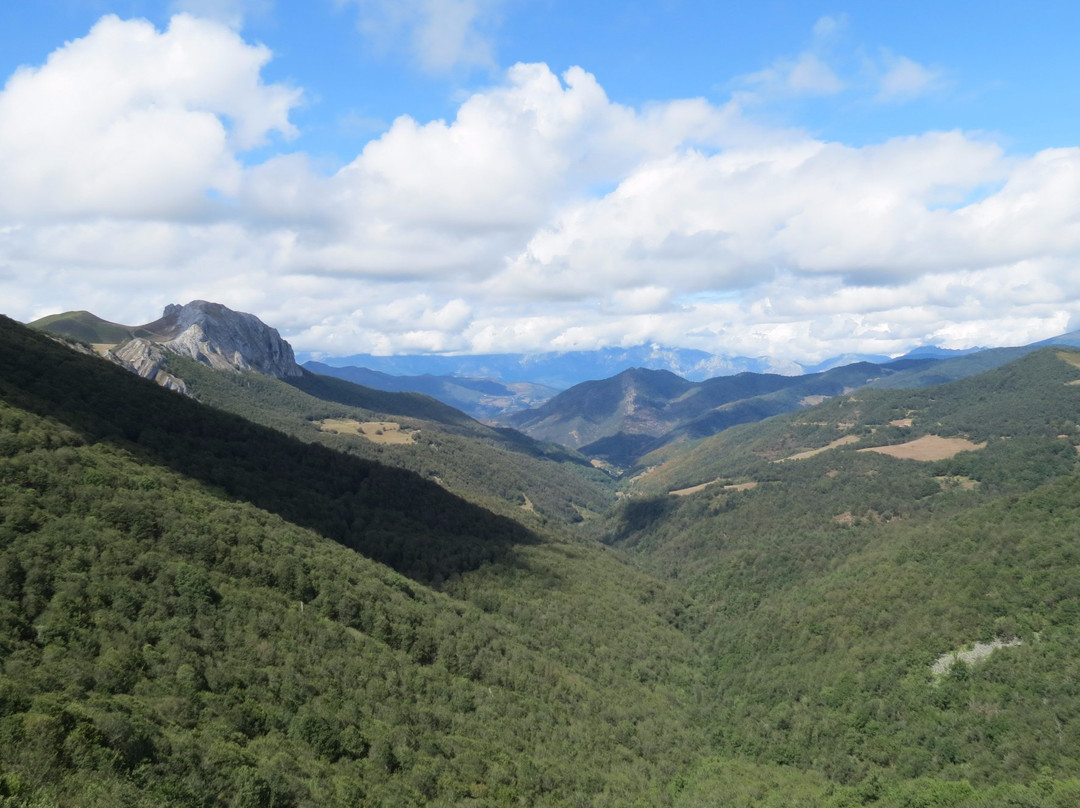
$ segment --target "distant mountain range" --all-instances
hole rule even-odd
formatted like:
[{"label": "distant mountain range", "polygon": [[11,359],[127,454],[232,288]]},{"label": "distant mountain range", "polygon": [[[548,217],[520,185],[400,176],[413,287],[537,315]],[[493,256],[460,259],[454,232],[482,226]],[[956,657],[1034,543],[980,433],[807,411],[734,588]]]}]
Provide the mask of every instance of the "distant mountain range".
[{"label": "distant mountain range", "polygon": [[759,421],[770,416],[813,405],[881,379],[937,363],[932,359],[911,359],[883,365],[863,362],[801,376],[749,373],[717,377],[700,382],[690,382],[667,371],[633,368],[608,379],[583,383],[566,390],[539,407],[505,416],[502,422],[540,440],[556,442],[581,451],[585,455],[621,468],[632,466],[642,455],[673,442],[710,436],[737,424]]},{"label": "distant mountain range", "polygon": [[[423,371],[420,375],[401,376],[370,367],[314,362],[296,365],[292,346],[256,317],[202,300],[168,307],[157,321],[136,327],[111,323],[84,311],[55,315],[30,324],[35,328],[92,345],[94,350],[144,377],[185,393],[187,382],[168,370],[167,354],[179,355],[220,370],[253,370],[284,380],[324,398],[342,393],[323,391],[331,376],[353,384],[345,398],[354,406],[362,396],[372,409],[454,422],[454,411],[517,430],[537,441],[562,444],[614,472],[632,469],[646,455],[670,444],[709,437],[730,427],[803,408],[864,386],[899,389],[926,387],[986,372],[1048,345],[1080,346],[1080,331],[1024,346],[960,352],[926,345],[897,360],[857,361],[802,374],[799,366],[785,365],[781,374],[733,368],[765,365],[765,360],[718,357],[699,351],[652,346],[536,355],[350,357],[332,362],[361,360],[398,370]],[[447,405],[455,409],[433,415],[430,407]],[[587,376],[558,393],[560,385]],[[431,368],[453,372],[433,374]],[[847,355],[835,361],[859,359]]]},{"label": "distant mountain range", "polygon": [[383,391],[422,393],[459,409],[478,419],[491,419],[506,413],[538,405],[554,396],[559,390],[541,384],[526,382],[502,382],[484,378],[426,375],[414,376],[397,376],[363,367],[335,367],[308,360],[303,367],[314,373],[334,377]]},{"label": "distant mountain range", "polygon": [[[397,376],[418,376],[425,375],[465,377],[496,380],[505,383],[527,382],[563,390],[585,381],[607,378],[633,367],[670,371],[690,381],[700,381],[717,376],[748,372],[799,375],[807,369],[793,362],[768,358],[732,357],[719,356],[698,350],[664,347],[653,344],[624,348],[605,348],[589,351],[549,352],[537,354],[484,354],[455,356],[437,355],[413,355],[379,356],[361,354],[320,360],[322,365],[332,367],[361,367]],[[886,362],[887,357],[877,357]]]}]

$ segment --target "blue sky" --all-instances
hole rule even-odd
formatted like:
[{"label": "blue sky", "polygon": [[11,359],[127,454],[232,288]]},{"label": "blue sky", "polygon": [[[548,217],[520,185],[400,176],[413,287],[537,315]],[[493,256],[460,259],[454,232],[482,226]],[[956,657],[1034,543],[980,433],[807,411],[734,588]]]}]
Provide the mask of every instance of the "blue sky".
[{"label": "blue sky", "polygon": [[925,341],[954,347],[1023,343],[1080,326],[1080,154],[1077,131],[1080,8],[1067,4],[880,2],[843,3],[563,2],[559,0],[40,0],[0,5],[0,309],[22,320],[77,307],[128,323],[151,320],[165,304],[203,297],[257,313],[302,350],[325,353],[541,351],[651,342],[804,362],[843,352],[898,353]]}]

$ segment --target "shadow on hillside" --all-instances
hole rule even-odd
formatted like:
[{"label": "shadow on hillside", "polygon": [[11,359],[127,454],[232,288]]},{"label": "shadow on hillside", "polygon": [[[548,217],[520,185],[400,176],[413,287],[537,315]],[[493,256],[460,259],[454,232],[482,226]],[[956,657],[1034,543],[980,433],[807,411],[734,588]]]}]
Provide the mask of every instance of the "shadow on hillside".
[{"label": "shadow on hillside", "polygon": [[0,317],[0,395],[11,404],[62,422],[92,441],[115,441],[177,471],[349,547],[420,582],[430,583],[504,559],[512,546],[538,542],[537,537],[521,525],[465,501],[413,473],[338,453],[316,444],[309,444],[174,394],[102,360],[78,354],[6,318]]}]

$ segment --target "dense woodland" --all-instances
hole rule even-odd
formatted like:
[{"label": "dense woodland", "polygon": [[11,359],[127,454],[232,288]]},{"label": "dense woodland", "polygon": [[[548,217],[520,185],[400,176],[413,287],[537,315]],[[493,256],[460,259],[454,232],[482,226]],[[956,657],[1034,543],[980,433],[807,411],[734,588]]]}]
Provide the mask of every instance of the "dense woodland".
[{"label": "dense woodland", "polygon": [[[389,413],[362,393],[311,376],[295,387],[251,374],[222,374],[176,364],[202,405],[4,320],[0,322],[0,806],[511,806],[1071,806],[1080,802],[1080,500],[1077,357],[1049,349],[972,379],[915,391],[859,391],[808,409],[665,450],[617,485],[570,454],[434,410]],[[400,448],[318,431],[322,418],[394,417],[425,438]],[[861,450],[932,434],[986,443],[985,448],[934,461],[904,460]],[[932,667],[942,655],[994,640],[1007,644],[980,661]],[[712,483],[678,498],[667,491]]]}]

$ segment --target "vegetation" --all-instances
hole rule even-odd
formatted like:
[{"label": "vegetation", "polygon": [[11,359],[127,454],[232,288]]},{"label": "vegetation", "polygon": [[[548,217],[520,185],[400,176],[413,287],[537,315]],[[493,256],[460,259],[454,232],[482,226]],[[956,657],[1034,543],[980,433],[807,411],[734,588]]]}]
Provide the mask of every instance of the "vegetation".
[{"label": "vegetation", "polygon": [[[487,509],[540,527],[548,520],[563,524],[581,521],[584,516],[600,514],[614,502],[614,484],[609,476],[591,467],[582,456],[552,444],[543,444],[511,430],[492,429],[424,395],[370,390],[345,381],[309,373],[293,385],[258,373],[219,373],[191,360],[170,356],[169,370],[183,378],[197,400],[251,419],[305,441],[316,442],[343,453],[412,471]],[[360,436],[328,433],[318,427],[325,419],[352,419],[360,422],[391,419],[418,433],[417,441],[402,445],[379,445]]]},{"label": "vegetation", "polygon": [[[334,806],[451,804],[654,805],[671,801],[665,786],[704,742],[692,716],[702,666],[683,628],[688,604],[676,592],[634,571],[600,548],[536,537],[405,472],[375,466],[291,439],[206,408],[3,322],[0,419],[0,800],[6,805]],[[348,537],[327,541],[337,518],[368,524],[358,543],[365,552],[369,534],[387,535],[403,559],[430,559],[414,576],[439,567],[444,593],[407,579],[355,552]],[[355,497],[331,519],[298,525],[299,502],[334,504],[328,495],[354,467],[385,484],[374,498]],[[474,571],[473,544],[499,549]],[[436,498],[438,517],[427,523],[423,498]],[[265,469],[249,487],[243,476]]]},{"label": "vegetation", "polygon": [[[1077,354],[1042,350],[983,375],[925,390],[866,390],[652,455],[613,506],[612,484],[567,453],[439,411],[388,416],[354,389],[306,377],[301,389],[253,374],[223,374],[178,360],[176,367],[208,408],[0,319],[0,806],[289,806],[420,805],[952,807],[1071,806],[1080,798],[1080,570],[1079,377]],[[862,449],[905,443],[923,435],[967,438],[986,447],[934,462],[899,459]],[[414,444],[388,445],[318,431],[319,420],[396,422],[420,435]],[[983,659],[933,668],[946,655],[995,639],[1002,645]],[[668,491],[706,485],[682,497]]]}]

